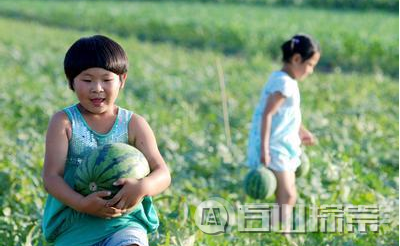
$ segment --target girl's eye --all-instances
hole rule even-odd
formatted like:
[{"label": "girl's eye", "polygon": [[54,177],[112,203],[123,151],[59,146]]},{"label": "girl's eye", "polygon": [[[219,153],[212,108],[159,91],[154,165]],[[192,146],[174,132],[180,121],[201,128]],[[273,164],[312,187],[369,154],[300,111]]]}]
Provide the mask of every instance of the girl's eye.
[{"label": "girl's eye", "polygon": [[105,79],[104,82],[111,82],[113,80],[111,79]]},{"label": "girl's eye", "polygon": [[91,82],[91,80],[85,79],[82,81],[87,82]]}]

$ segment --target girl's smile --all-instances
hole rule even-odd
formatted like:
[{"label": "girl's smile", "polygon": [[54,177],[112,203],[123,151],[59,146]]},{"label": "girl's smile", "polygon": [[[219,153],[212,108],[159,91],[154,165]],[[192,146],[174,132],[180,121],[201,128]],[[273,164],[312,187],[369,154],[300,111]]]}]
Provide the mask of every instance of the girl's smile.
[{"label": "girl's smile", "polygon": [[105,98],[92,98],[94,99],[90,99],[95,107],[99,107],[102,106],[102,105],[105,100]]}]

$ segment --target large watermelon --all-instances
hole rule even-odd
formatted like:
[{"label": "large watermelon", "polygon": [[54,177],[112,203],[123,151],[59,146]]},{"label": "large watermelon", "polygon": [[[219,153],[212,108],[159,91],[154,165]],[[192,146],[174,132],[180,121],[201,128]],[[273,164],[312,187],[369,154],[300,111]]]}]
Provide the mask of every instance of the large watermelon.
[{"label": "large watermelon", "polygon": [[84,195],[103,190],[111,191],[110,198],[118,192],[121,187],[115,186],[112,184],[120,178],[133,178],[140,179],[146,176],[150,173],[150,169],[147,160],[141,152],[135,148],[127,144],[121,143],[113,143],[104,145],[92,151],[77,168],[75,175],[75,190]]},{"label": "large watermelon", "polygon": [[277,186],[276,178],[272,171],[268,169],[263,166],[256,169],[251,169],[246,176],[244,180],[244,184],[245,192],[251,197],[255,199],[263,199],[269,197],[274,194]]},{"label": "large watermelon", "polygon": [[295,173],[296,175],[296,177],[305,177],[308,173],[310,169],[310,162],[308,156],[303,152],[300,158],[301,158],[301,165],[297,168]]}]

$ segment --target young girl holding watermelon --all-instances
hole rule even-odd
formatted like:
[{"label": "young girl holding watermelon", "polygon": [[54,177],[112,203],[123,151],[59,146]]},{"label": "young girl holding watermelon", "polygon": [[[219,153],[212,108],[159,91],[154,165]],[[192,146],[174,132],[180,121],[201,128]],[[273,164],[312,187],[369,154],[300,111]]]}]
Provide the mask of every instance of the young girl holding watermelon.
[{"label": "young girl holding watermelon", "polygon": [[320,58],[320,49],[317,43],[309,35],[296,35],[282,44],[281,48],[283,55],[283,66],[281,70],[273,72],[269,78],[261,94],[261,98],[253,116],[252,125],[249,137],[248,154],[248,165],[253,168],[257,168],[261,163],[273,171],[277,180],[276,201],[281,207],[282,215],[281,220],[286,221],[296,201],[295,171],[300,166],[301,144],[307,145],[311,145],[315,144],[315,136],[301,124],[300,95],[297,81],[301,81],[312,73]]},{"label": "young girl holding watermelon", "polygon": [[[42,225],[44,234],[47,240],[58,246],[66,245],[99,246],[148,245],[147,233],[155,231],[160,223],[153,205],[151,197],[160,193],[168,187],[171,181],[169,171],[158,149],[153,132],[144,118],[132,112],[117,106],[115,102],[126,81],[128,64],[127,56],[121,46],[105,36],[97,35],[91,37],[81,38],[72,45],[66,54],[64,62],[64,70],[69,82],[69,87],[76,95],[79,102],[56,113],[52,118],[49,124],[46,139],[46,149],[43,173],[44,187],[49,194],[46,204]],[[75,171],[84,158],[91,151],[99,146],[118,142],[127,143],[139,149],[144,155],[148,161],[151,171],[148,176],[140,180],[130,179],[119,179],[114,185],[122,186],[121,190],[110,200],[104,199],[110,194],[106,191],[101,191],[84,196],[76,192],[73,188]],[[130,212],[133,207],[139,204],[140,209]]]}]

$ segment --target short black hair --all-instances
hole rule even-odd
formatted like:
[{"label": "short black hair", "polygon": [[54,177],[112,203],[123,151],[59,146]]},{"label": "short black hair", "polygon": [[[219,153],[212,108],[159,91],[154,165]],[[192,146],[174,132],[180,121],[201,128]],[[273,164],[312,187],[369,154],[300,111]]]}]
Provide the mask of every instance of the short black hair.
[{"label": "short black hair", "polygon": [[68,80],[70,89],[74,91],[73,84],[74,78],[80,74],[83,71],[90,68],[97,67],[105,69],[119,75],[127,73],[128,69],[128,61],[126,53],[121,46],[110,38],[100,35],[95,35],[93,36],[80,38],[70,47],[65,56],[64,63],[64,71]]},{"label": "short black hair", "polygon": [[312,57],[315,53],[319,52],[320,54],[321,50],[319,44],[310,36],[306,34],[297,34],[290,39],[284,42],[281,47],[283,58],[282,57],[283,62],[290,62],[291,58],[296,54],[300,54],[301,57],[303,62],[307,60]]}]

